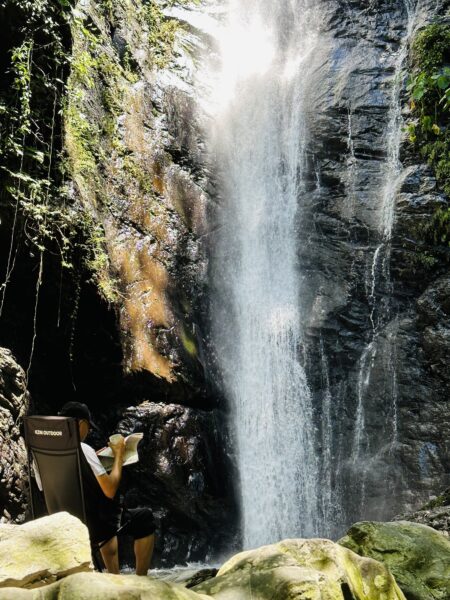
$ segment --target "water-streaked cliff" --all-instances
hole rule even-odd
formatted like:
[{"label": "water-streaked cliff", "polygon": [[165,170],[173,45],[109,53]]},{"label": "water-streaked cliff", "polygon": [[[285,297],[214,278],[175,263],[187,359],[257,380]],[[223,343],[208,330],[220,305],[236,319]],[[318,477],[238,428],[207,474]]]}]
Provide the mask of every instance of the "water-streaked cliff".
[{"label": "water-streaked cliff", "polygon": [[148,504],[155,510],[162,535],[158,552],[165,563],[207,559],[244,538],[246,546],[298,535],[338,536],[356,519],[384,519],[417,506],[448,485],[449,381],[446,365],[450,351],[448,247],[420,235],[439,207],[448,207],[448,198],[404,131],[414,117],[406,88],[413,39],[425,24],[444,21],[449,8],[444,0],[276,2],[117,0],[83,0],[61,9],[46,1],[36,13],[10,0],[0,7],[9,29],[0,89],[3,139],[0,246],[5,279],[1,292],[1,345],[10,348],[25,371],[33,412],[53,412],[68,397],[88,401],[103,429],[98,444],[111,429],[145,431],[141,465],[126,476],[127,501]]}]

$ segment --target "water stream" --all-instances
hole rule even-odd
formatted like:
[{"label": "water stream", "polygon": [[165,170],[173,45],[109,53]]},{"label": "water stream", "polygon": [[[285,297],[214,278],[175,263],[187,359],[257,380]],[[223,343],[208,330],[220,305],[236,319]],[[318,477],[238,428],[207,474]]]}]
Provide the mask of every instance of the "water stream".
[{"label": "water stream", "polygon": [[[406,26],[394,64],[394,71],[386,133],[387,156],[384,166],[384,185],[381,190],[378,226],[379,242],[375,248],[370,266],[367,284],[370,322],[372,329],[370,339],[360,358],[357,385],[357,401],[353,445],[353,465],[361,471],[361,465],[365,465],[359,477],[360,496],[359,501],[361,516],[364,512],[366,492],[368,461],[371,453],[370,438],[366,430],[366,410],[365,401],[371,381],[371,375],[377,352],[380,332],[393,317],[391,303],[392,287],[390,270],[391,242],[395,213],[396,196],[404,172],[400,157],[403,124],[401,94],[403,88],[405,63],[408,53],[408,45],[413,33],[419,4],[412,0],[404,0],[404,7],[406,14]],[[388,408],[390,429],[388,444],[391,451],[394,451],[398,433],[397,378],[395,367],[396,340],[395,327],[387,336],[388,351],[384,352],[387,393],[390,405]]]},{"label": "water stream", "polygon": [[319,16],[312,1],[274,3],[270,0],[231,0],[228,5],[227,18],[219,39],[220,70],[215,88],[213,145],[221,168],[223,197],[219,218],[221,231],[215,261],[216,279],[215,340],[226,393],[231,403],[239,469],[244,547],[255,546],[292,536],[310,536],[318,533],[316,436],[310,392],[302,362],[302,334],[300,322],[301,289],[297,253],[298,238],[296,227],[304,184],[306,142],[305,109],[310,60],[319,41],[316,22]]},{"label": "water stream", "polygon": [[[391,284],[389,267],[396,194],[403,170],[399,159],[402,127],[401,98],[404,65],[417,11],[411,0],[405,0],[406,27],[394,60],[386,127],[387,155],[382,167],[384,186],[380,192],[377,239],[368,268],[367,295],[371,332],[360,358],[355,383],[357,400],[352,439],[336,421],[345,416],[345,386],[340,391],[330,385],[328,357],[321,339],[320,351],[323,388],[318,405],[314,407],[307,379],[304,332],[302,328],[303,275],[298,260],[299,244],[309,243],[298,234],[303,215],[301,202],[308,193],[308,181],[315,181],[318,201],[321,189],[320,168],[315,163],[307,168],[308,126],[308,90],[314,75],[314,57],[321,43],[322,6],[312,0],[273,2],[269,0],[231,0],[213,4],[219,17],[213,35],[215,48],[207,75],[211,92],[207,103],[211,126],[210,148],[218,167],[215,236],[212,261],[213,302],[212,329],[214,348],[223,388],[231,410],[231,427],[238,468],[244,549],[291,537],[335,534],[347,519],[346,491],[340,488],[339,472],[349,445],[352,450],[352,467],[357,476],[350,503],[363,511],[367,488],[366,470],[373,460],[366,404],[380,331],[391,319]],[[387,335],[391,351],[386,352],[389,406],[385,411],[391,427],[388,444],[393,451],[396,443],[398,422],[395,359],[395,327]],[[346,216],[350,222],[358,201],[357,160],[353,141],[352,114],[348,112]]]}]

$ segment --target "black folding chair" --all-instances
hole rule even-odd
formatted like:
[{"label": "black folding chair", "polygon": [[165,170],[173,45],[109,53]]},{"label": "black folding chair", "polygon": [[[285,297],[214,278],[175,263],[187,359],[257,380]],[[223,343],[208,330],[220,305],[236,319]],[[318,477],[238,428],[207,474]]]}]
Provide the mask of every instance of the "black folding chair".
[{"label": "black folding chair", "polygon": [[[85,496],[85,491],[88,487],[90,494],[97,494],[100,500],[104,495],[85,457],[80,445],[78,424],[76,419],[68,417],[29,416],[24,418],[24,429],[28,455],[28,467],[30,483],[32,515],[35,519],[38,512],[39,500],[36,496],[37,487],[33,484],[32,469],[32,462],[36,465],[40,478],[47,511],[51,514],[62,511],[66,511],[75,516],[87,525],[87,516]],[[93,561],[97,570],[102,571],[102,567],[99,552],[102,544],[91,544]],[[116,534],[120,533],[122,527],[117,530]]]}]

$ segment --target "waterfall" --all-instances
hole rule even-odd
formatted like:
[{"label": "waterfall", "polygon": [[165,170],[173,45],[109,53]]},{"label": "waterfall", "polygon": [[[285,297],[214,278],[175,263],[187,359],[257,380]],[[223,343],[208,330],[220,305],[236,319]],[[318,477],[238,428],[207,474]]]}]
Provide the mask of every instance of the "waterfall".
[{"label": "waterfall", "polygon": [[408,53],[408,45],[415,25],[417,8],[414,0],[403,0],[407,17],[406,30],[401,42],[400,48],[394,66],[394,81],[392,87],[387,136],[387,156],[385,185],[382,192],[380,227],[380,232],[385,243],[390,242],[394,221],[396,192],[403,168],[400,159],[401,133],[403,125],[402,108],[400,97],[404,82],[403,71]]},{"label": "waterfall", "polygon": [[249,548],[288,537],[317,535],[319,528],[317,489],[318,462],[311,396],[302,362],[302,334],[300,316],[302,294],[297,253],[298,237],[296,224],[301,217],[301,203],[305,182],[305,152],[307,133],[305,122],[309,69],[318,38],[317,29],[318,10],[313,1],[229,0],[223,26],[218,35],[219,73],[211,103],[213,129],[212,144],[220,170],[220,199],[213,279],[215,287],[213,311],[213,333],[218,362],[231,411],[239,473],[244,547]]},{"label": "waterfall", "polygon": [[[392,318],[391,296],[392,288],[390,271],[391,241],[394,222],[396,195],[402,180],[403,168],[400,158],[401,134],[403,125],[401,95],[404,82],[404,69],[408,51],[408,47],[415,25],[418,6],[413,0],[403,0],[407,19],[406,26],[394,64],[394,71],[386,132],[387,157],[384,166],[384,183],[380,195],[380,209],[378,223],[378,234],[379,240],[372,257],[367,284],[370,323],[372,329],[370,340],[362,353],[359,363],[357,385],[357,399],[352,460],[355,469],[361,469],[361,461],[366,462],[359,477],[360,496],[359,501],[361,515],[364,510],[368,469],[371,456],[370,439],[366,431],[365,399],[370,383],[372,370],[377,351],[377,344],[382,330]],[[387,333],[388,352],[384,356],[386,378],[390,405],[387,410],[391,431],[383,434],[389,436],[387,445],[391,454],[394,450],[397,442],[398,424],[397,393],[397,378],[395,366],[396,346],[396,326],[393,331]]]}]

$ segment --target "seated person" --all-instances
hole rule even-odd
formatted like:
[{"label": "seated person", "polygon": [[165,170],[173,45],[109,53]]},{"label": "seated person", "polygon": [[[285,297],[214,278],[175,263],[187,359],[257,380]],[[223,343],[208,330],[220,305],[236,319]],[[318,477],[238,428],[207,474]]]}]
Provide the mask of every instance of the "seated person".
[{"label": "seated person", "polygon": [[[58,415],[76,418],[78,422],[82,452],[86,460],[81,460],[81,467],[85,500],[87,525],[92,543],[103,543],[100,551],[106,567],[109,573],[119,574],[118,542],[116,532],[120,526],[124,526],[121,533],[134,537],[134,550],[136,561],[136,575],[146,575],[149,568],[153,551],[155,538],[154,534],[155,526],[152,514],[149,509],[122,509],[114,498],[121,480],[125,441],[123,436],[117,444],[109,444],[114,455],[114,461],[112,469],[108,475],[93,448],[84,442],[91,428],[95,426],[92,421],[90,411],[86,405],[78,402],[69,402],[62,407]],[[42,489],[39,474],[35,471],[37,486]]]}]

